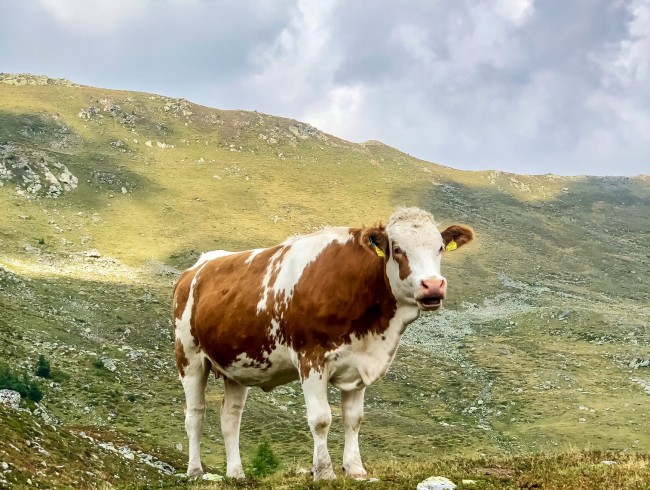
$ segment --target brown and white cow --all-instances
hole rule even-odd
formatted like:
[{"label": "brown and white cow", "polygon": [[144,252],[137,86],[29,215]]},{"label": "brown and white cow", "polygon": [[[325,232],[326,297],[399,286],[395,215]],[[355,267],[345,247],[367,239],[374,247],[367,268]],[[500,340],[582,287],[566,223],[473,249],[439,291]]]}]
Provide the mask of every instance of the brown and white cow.
[{"label": "brown and white cow", "polygon": [[445,251],[460,247],[474,238],[472,229],[462,225],[453,225],[439,233],[431,213],[415,208],[400,209],[391,216],[386,227],[358,228],[329,228],[304,236],[294,237],[274,247],[236,253],[216,251],[203,254],[195,265],[182,274],[174,291],[175,354],[186,398],[185,425],[189,441],[188,476],[201,475],[200,446],[205,407],[205,390],[210,371],[224,378],[225,387],[221,416],[221,425],[227,456],[227,477],[244,477],[239,450],[240,422],[249,387],[257,386],[265,390],[299,379],[304,393],[308,423],[314,439],[313,470],[315,480],[336,478],[327,447],[327,438],[332,418],[327,396],[328,382],[340,389],[345,435],[343,467],[348,477],[366,476],[359,451],[358,436],[363,410],[365,388],[384,375],[394,358],[402,332],[423,311],[437,310],[446,294],[447,283],[440,270],[441,257]]}]

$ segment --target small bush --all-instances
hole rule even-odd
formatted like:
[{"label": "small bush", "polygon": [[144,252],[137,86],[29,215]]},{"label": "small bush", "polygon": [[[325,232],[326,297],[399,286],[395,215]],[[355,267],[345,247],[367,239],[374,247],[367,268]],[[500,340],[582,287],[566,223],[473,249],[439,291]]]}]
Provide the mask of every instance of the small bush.
[{"label": "small bush", "polygon": [[29,398],[35,402],[38,402],[42,399],[43,395],[37,383],[29,378],[28,373],[23,373],[22,376],[18,375],[11,371],[7,365],[0,365],[0,389],[8,389],[18,392],[23,397]]},{"label": "small bush", "polygon": [[43,355],[39,355],[39,357],[36,368],[35,374],[39,377],[46,378],[50,378],[51,373],[51,369],[50,362]]},{"label": "small bush", "polygon": [[267,439],[265,437],[258,446],[255,454],[251,463],[251,467],[250,474],[255,477],[265,477],[275,472],[279,466],[279,461],[277,457],[274,453]]}]

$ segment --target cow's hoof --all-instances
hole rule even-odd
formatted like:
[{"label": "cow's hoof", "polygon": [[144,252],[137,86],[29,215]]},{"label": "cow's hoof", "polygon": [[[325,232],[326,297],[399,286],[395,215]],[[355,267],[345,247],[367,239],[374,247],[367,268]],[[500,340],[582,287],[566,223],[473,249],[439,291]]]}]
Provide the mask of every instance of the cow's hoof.
[{"label": "cow's hoof", "polygon": [[336,480],[336,475],[331,466],[330,467],[314,469],[313,474],[314,472],[314,481],[321,480]]},{"label": "cow's hoof", "polygon": [[196,467],[192,468],[188,468],[187,472],[187,476],[191,478],[198,477],[202,476],[204,472],[203,473],[202,467]]},{"label": "cow's hoof", "polygon": [[359,479],[364,479],[368,476],[366,471],[360,462],[354,463],[347,465],[343,464],[343,470],[345,471],[346,477],[350,478]]},{"label": "cow's hoof", "polygon": [[227,470],[226,476],[230,478],[242,479],[246,477],[243,470],[241,466],[238,466],[231,469]]},{"label": "cow's hoof", "polygon": [[351,471],[345,473],[348,478],[351,478],[359,480],[363,480],[367,478],[367,472],[362,468]]}]

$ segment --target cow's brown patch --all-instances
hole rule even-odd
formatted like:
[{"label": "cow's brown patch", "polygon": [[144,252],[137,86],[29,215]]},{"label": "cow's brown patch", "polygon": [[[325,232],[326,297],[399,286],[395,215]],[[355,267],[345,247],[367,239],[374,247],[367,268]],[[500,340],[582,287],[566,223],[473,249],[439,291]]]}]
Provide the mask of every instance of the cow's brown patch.
[{"label": "cow's brown patch", "polygon": [[201,347],[214,362],[225,369],[244,356],[250,359],[250,367],[266,368],[270,366],[268,356],[275,344],[275,339],[270,338],[271,312],[267,310],[258,313],[257,306],[264,292],[262,281],[271,258],[281,247],[277,246],[259,253],[249,264],[245,262],[250,256],[250,251],[214,259],[203,268],[194,289],[193,320],[193,327]]},{"label": "cow's brown patch", "polygon": [[180,339],[175,339],[175,354],[176,358],[177,368],[181,377],[185,377],[185,369],[189,364],[189,362],[185,355],[184,349]]},{"label": "cow's brown patch", "polygon": [[449,244],[452,240],[456,242],[458,248],[469,242],[473,240],[475,236],[473,229],[465,225],[455,224],[450,226],[443,231],[441,233],[443,240],[445,246]]},{"label": "cow's brown patch", "polygon": [[406,253],[401,250],[398,243],[394,241],[392,245],[392,256],[395,261],[398,265],[399,271],[399,277],[402,281],[409,277],[412,271],[410,267],[408,257]]},{"label": "cow's brown patch", "polygon": [[361,337],[371,333],[378,334],[386,330],[396,308],[396,301],[391,292],[385,272],[385,263],[368,244],[368,229],[350,229],[354,239],[343,245],[334,241],[322,251],[318,259],[307,266],[295,287],[293,296],[285,314],[283,323],[287,342],[300,356],[300,370],[303,377],[311,370],[321,371],[325,361],[325,354],[352,340],[352,336]]},{"label": "cow's brown patch", "polygon": [[175,286],[174,293],[174,306],[173,310],[174,320],[174,330],[176,327],[176,319],[181,317],[186,307],[189,296],[189,291],[192,279],[193,279],[195,271],[185,270],[181,275]]}]

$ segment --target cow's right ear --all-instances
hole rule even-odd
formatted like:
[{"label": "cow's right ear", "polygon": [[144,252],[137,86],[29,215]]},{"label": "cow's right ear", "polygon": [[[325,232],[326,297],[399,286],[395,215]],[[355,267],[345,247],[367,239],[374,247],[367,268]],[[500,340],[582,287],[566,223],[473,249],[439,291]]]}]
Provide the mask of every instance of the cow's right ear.
[{"label": "cow's right ear", "polygon": [[389,242],[385,228],[383,226],[369,229],[365,235],[366,239],[363,241],[366,241],[365,245],[369,247],[374,253],[381,257],[387,257],[389,253]]}]

